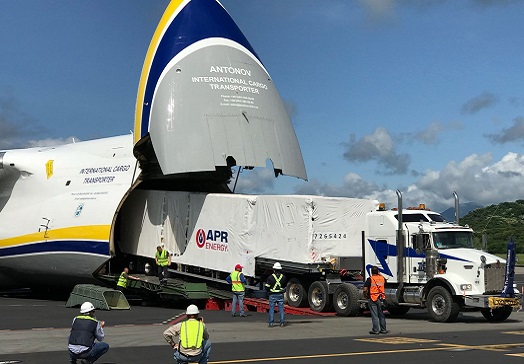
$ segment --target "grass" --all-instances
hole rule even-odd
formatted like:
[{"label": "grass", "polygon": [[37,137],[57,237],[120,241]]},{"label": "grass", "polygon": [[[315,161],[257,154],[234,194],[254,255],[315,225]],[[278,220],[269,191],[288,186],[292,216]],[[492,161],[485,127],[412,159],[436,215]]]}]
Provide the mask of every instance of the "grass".
[{"label": "grass", "polygon": [[[524,266],[524,254],[516,254],[517,260],[517,265],[522,266]],[[506,254],[504,253],[499,253],[494,255],[501,257],[502,259],[506,259]]]}]

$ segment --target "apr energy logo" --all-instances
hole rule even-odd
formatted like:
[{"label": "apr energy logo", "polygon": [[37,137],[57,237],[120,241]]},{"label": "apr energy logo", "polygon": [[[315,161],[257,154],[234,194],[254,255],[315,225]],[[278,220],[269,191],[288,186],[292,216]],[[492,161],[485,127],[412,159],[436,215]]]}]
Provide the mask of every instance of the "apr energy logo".
[{"label": "apr energy logo", "polygon": [[195,237],[197,246],[202,249],[212,250],[216,251],[227,252],[228,246],[228,231],[214,230],[211,229],[207,231],[200,229],[197,232]]}]

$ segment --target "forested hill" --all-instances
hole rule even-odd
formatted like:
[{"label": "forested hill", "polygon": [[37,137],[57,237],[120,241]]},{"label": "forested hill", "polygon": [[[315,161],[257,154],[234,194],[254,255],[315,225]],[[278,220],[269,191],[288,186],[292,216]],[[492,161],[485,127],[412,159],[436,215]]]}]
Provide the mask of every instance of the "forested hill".
[{"label": "forested hill", "polygon": [[482,244],[482,235],[487,234],[487,250],[491,253],[505,253],[507,246],[507,242],[512,238],[517,244],[517,253],[524,253],[524,200],[518,200],[514,202],[505,202],[495,205],[475,209],[460,219],[460,225],[468,224],[476,233],[475,240],[475,245],[480,248]]}]

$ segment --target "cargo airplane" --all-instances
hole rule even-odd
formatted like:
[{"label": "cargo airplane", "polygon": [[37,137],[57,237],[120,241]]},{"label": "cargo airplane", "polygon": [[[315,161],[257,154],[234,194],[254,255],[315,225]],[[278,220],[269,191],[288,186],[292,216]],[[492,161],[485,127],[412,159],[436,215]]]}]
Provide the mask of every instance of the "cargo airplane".
[{"label": "cargo airplane", "polygon": [[[296,136],[279,94],[263,63],[223,6],[217,0],[172,0],[160,20],[147,52],[139,82],[133,134],[73,143],[60,146],[10,150],[0,150],[0,288],[30,287],[36,289],[49,286],[66,287],[81,283],[92,283],[99,272],[107,270],[112,262],[122,262],[139,256],[153,258],[155,251],[141,251],[133,239],[127,239],[126,232],[130,226],[140,234],[141,221],[159,214],[133,213],[134,200],[141,192],[154,190],[229,193],[228,183],[232,177],[232,167],[265,167],[270,159],[276,176],[280,174],[306,179],[306,171]],[[159,229],[153,234],[159,242],[166,237],[160,222],[153,222]],[[147,209],[163,209],[161,203]]]}]

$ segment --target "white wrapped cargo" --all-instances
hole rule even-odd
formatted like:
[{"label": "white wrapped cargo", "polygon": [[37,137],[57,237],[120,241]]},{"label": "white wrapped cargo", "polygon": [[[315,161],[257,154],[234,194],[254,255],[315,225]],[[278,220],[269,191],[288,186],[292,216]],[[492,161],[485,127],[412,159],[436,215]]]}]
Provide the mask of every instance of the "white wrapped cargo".
[{"label": "white wrapped cargo", "polygon": [[260,195],[214,194],[162,191],[137,191],[132,206],[128,204],[123,212],[124,216],[140,216],[141,220],[124,227],[123,237],[125,253],[154,258],[156,246],[160,244],[162,238],[167,249],[173,253],[172,262],[226,272],[232,271],[236,263],[242,264],[246,275],[251,276],[255,274],[255,258],[259,257],[302,264],[308,264],[326,261],[335,257],[361,257],[361,232],[364,227],[365,214],[376,209],[378,205],[377,201],[363,199],[341,198],[300,195]]}]

